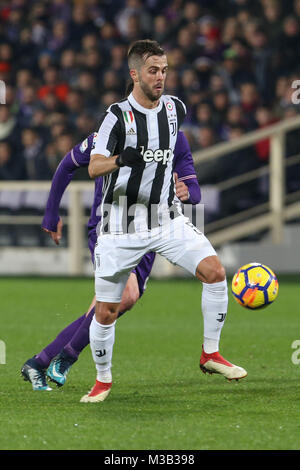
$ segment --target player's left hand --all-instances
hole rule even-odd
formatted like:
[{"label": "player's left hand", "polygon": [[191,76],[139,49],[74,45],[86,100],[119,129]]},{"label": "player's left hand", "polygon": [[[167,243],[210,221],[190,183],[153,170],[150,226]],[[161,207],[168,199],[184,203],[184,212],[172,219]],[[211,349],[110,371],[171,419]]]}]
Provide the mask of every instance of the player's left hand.
[{"label": "player's left hand", "polygon": [[59,216],[59,222],[58,220],[57,228],[56,232],[51,231],[43,227],[43,230],[47,233],[48,233],[51,238],[56,244],[57,245],[59,245],[59,243],[62,237],[62,231],[63,223],[61,218]]},{"label": "player's left hand", "polygon": [[188,200],[190,196],[189,194],[188,187],[182,182],[178,181],[178,175],[175,171],[174,175],[174,179],[176,196],[183,202]]}]

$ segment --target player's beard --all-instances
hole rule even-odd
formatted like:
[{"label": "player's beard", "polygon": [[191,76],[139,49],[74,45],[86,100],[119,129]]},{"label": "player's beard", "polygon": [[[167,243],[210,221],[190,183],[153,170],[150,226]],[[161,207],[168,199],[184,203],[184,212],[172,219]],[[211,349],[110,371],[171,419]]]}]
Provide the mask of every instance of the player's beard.
[{"label": "player's beard", "polygon": [[140,87],[143,92],[148,99],[152,102],[154,102],[158,100],[161,96],[163,93],[163,91],[164,89],[162,84],[162,88],[158,90],[157,89],[155,93],[153,89],[151,89],[139,76],[139,81]]}]

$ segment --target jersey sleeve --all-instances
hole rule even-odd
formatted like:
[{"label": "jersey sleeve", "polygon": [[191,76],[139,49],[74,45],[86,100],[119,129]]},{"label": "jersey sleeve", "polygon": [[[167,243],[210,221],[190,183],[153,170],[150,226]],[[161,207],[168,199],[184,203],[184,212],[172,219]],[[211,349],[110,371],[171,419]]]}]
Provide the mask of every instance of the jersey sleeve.
[{"label": "jersey sleeve", "polygon": [[91,151],[91,155],[99,154],[108,157],[114,155],[114,153],[118,143],[122,136],[121,135],[120,124],[118,116],[114,113],[112,109],[113,104],[101,118],[100,125],[96,138]]},{"label": "jersey sleeve", "polygon": [[71,151],[71,155],[72,159],[73,162],[76,167],[87,167],[89,164],[91,151],[93,147],[95,141],[97,137],[97,132],[95,132],[91,134],[85,139],[80,143],[75,146]]},{"label": "jersey sleeve", "polygon": [[195,170],[194,165],[193,159],[188,141],[183,132],[179,131],[174,151],[174,162],[173,171],[178,174],[178,180],[183,182],[188,188],[190,196],[188,200],[184,203],[197,204],[201,201],[201,193]]},{"label": "jersey sleeve", "polygon": [[82,142],[74,147],[71,151],[67,153],[60,163],[53,177],[44,216],[42,223],[42,227],[48,230],[56,232],[59,219],[59,206],[63,195],[67,187],[73,178],[75,171],[79,168],[88,166],[90,158],[90,153],[95,134],[92,134]]}]

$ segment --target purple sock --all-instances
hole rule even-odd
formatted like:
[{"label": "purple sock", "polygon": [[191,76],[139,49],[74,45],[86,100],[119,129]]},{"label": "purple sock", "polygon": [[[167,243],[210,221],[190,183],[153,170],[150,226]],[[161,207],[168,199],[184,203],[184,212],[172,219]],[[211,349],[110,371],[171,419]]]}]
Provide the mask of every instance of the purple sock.
[{"label": "purple sock", "polygon": [[89,328],[93,317],[95,312],[95,306],[89,312],[76,331],[68,343],[64,346],[63,351],[74,358],[74,359],[78,359],[78,357],[81,352],[89,343]]},{"label": "purple sock", "polygon": [[[70,340],[65,346],[63,350],[65,352],[69,355],[73,357],[74,359],[78,359],[78,357],[81,352],[89,343],[89,328],[93,317],[95,312],[95,307],[93,307],[82,323],[80,325],[74,335]],[[119,312],[118,318],[125,313],[126,312]]]},{"label": "purple sock", "polygon": [[84,315],[80,317],[76,320],[70,324],[58,334],[54,341],[49,344],[38,354],[35,357],[36,360],[41,367],[46,368],[48,367],[52,359],[59,353],[72,337],[86,317],[84,313]]}]

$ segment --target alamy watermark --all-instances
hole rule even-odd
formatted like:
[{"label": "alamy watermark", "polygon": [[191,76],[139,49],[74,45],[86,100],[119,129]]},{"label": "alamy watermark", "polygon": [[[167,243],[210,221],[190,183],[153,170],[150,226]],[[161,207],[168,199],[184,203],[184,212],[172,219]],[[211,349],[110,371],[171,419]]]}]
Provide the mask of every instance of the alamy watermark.
[{"label": "alamy watermark", "polygon": [[6,364],[6,345],[4,341],[0,340],[0,365]]},{"label": "alamy watermark", "polygon": [[0,104],[6,104],[6,86],[4,81],[2,80],[0,80]]},{"label": "alamy watermark", "polygon": [[[102,204],[97,211],[97,215],[101,215],[101,219],[96,229],[97,235],[104,234],[132,234],[136,232],[148,232],[151,237],[151,229],[158,229],[163,232],[164,237],[175,238],[187,239],[189,233],[184,230],[184,226],[188,225],[193,226],[194,231],[204,233],[204,204],[198,204],[194,205],[190,204],[182,205],[175,203],[170,205],[166,204],[152,204],[148,206],[143,204],[130,204],[129,199],[125,196],[120,196],[118,202],[116,201],[112,204]],[[184,216],[186,223],[182,226],[182,230],[177,230],[174,234],[171,227],[170,233],[166,230],[171,220],[175,219],[180,215]]]},{"label": "alamy watermark", "polygon": [[291,99],[292,103],[296,105],[300,104],[300,80],[294,80],[291,85],[294,90],[295,88],[295,92],[292,95]]},{"label": "alamy watermark", "polygon": [[291,360],[294,365],[299,365],[300,363],[300,340],[294,340],[291,346],[292,349],[294,349],[296,350],[292,353]]}]

